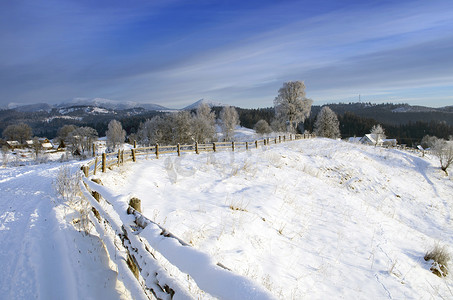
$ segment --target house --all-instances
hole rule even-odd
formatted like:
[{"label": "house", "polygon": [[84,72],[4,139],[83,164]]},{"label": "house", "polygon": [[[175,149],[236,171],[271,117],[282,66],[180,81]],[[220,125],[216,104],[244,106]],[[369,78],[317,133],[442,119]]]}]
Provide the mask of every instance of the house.
[{"label": "house", "polygon": [[[49,150],[54,148],[53,144],[46,138],[40,138],[38,141],[38,142],[43,150]],[[26,146],[30,148],[34,148],[34,140],[27,140],[26,142]]]},{"label": "house", "polygon": [[[366,134],[363,138],[359,138],[359,142],[363,144],[372,145],[382,146],[391,147],[396,147],[397,145],[397,140],[395,139],[383,139],[375,134]],[[356,138],[350,138],[350,143],[352,139],[358,139]],[[377,141],[375,140],[378,139]],[[355,141],[357,140],[352,140]]]},{"label": "house", "polygon": [[21,146],[21,144],[17,141],[7,141],[6,143],[9,148],[12,149],[20,148]]},{"label": "house", "polygon": [[367,134],[359,140],[361,144],[376,145],[380,146],[383,144],[383,140],[380,136],[376,136],[376,134],[370,134],[372,133],[368,134]]},{"label": "house", "polygon": [[44,151],[45,150],[49,150],[54,148],[53,144],[50,142],[45,142],[41,144],[41,145]]}]

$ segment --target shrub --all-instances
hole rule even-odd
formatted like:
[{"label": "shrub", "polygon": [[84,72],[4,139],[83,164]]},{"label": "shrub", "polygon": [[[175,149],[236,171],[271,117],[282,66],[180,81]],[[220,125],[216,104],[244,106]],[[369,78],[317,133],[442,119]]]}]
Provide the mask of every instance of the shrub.
[{"label": "shrub", "polygon": [[425,254],[424,259],[426,261],[432,261],[432,265],[430,268],[431,272],[436,275],[440,277],[444,277],[448,275],[448,263],[451,259],[451,258],[450,254],[445,246],[443,247],[436,245],[433,249],[429,251]]}]

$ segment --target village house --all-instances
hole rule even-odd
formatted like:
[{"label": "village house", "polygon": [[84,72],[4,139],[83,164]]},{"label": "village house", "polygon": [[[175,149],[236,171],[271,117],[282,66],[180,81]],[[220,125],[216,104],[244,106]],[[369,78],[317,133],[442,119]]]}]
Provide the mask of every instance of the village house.
[{"label": "village house", "polygon": [[348,142],[355,143],[360,143],[368,145],[373,145],[389,147],[396,147],[397,145],[397,140],[395,139],[383,139],[380,137],[378,137],[374,134],[366,134],[365,136],[361,137],[352,137],[348,138]]}]

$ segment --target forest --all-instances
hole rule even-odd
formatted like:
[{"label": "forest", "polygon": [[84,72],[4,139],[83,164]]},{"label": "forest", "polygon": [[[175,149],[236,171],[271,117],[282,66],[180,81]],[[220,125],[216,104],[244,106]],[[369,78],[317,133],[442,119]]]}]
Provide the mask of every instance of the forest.
[{"label": "forest", "polygon": [[[405,104],[340,103],[327,105],[337,114],[340,125],[341,138],[358,137],[368,134],[373,126],[380,123],[385,130],[387,137],[397,139],[398,143],[410,146],[416,146],[426,134],[446,139],[453,135],[453,107],[447,107],[439,109],[433,108],[412,106]],[[113,119],[120,121],[127,134],[137,133],[140,124],[157,115],[167,114],[165,112],[151,111],[140,108],[107,112],[103,114],[91,114],[86,112],[96,108],[90,107],[73,107],[70,112],[63,116],[55,110],[34,112],[24,112],[13,110],[0,110],[0,131],[4,130],[9,124],[26,123],[32,127],[34,135],[41,137],[54,138],[57,134],[58,129],[65,125],[72,124],[78,126],[86,126],[94,128],[100,136],[104,136],[109,122]],[[250,109],[235,107],[238,113],[241,127],[253,128],[259,120],[264,120],[270,124],[275,117],[274,107]],[[316,117],[323,106],[312,105],[310,115],[298,131],[306,130],[313,132]],[[218,120],[222,107],[212,107]]]}]

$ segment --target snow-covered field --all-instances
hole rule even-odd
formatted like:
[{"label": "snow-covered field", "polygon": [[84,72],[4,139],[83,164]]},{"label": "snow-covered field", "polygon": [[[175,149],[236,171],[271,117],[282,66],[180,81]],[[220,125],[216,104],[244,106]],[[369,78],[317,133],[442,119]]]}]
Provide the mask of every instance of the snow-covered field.
[{"label": "snow-covered field", "polygon": [[442,279],[429,272],[429,264],[423,260],[424,253],[438,243],[453,250],[453,225],[451,218],[453,203],[453,181],[440,170],[436,159],[398,150],[371,147],[324,139],[312,139],[281,144],[250,151],[192,154],[181,156],[162,156],[158,161],[154,158],[123,166],[100,176],[105,185],[114,193],[126,199],[135,196],[142,200],[144,214],[179,237],[239,274],[247,276],[271,291],[276,297],[284,299],[312,299],[351,298],[374,299],[385,298],[406,299],[453,298],[453,286],[451,275]]},{"label": "snow-covered field", "polygon": [[[453,224],[451,218],[453,203],[453,177],[448,177],[439,169],[437,160],[433,157],[391,149],[377,148],[318,138],[291,142],[245,151],[160,156],[157,161],[153,155],[98,175],[110,193],[125,201],[134,195],[141,199],[144,215],[238,274],[246,276],[267,289],[278,299],[410,299],[453,298],[452,274],[443,279],[433,275],[422,256],[438,242],[453,251]],[[56,162],[31,166],[0,168],[0,269],[0,299],[93,299],[142,298],[125,291],[96,234],[85,236],[71,225],[78,215],[57,196],[51,185],[62,164]],[[190,288],[195,298],[210,298],[195,288]],[[81,162],[68,162],[75,172]],[[175,273],[180,282],[188,278]]]}]

